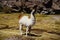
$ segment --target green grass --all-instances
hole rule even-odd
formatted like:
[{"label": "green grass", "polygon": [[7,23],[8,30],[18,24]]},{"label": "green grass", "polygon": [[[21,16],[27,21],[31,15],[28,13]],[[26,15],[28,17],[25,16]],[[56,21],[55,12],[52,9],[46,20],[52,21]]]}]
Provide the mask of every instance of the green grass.
[{"label": "green grass", "polygon": [[[60,20],[60,18],[56,20],[56,19],[53,17],[57,15],[45,15],[38,14],[34,15],[36,16],[36,23],[32,28],[31,34],[32,33],[36,35],[39,35],[37,36],[31,36],[25,37],[25,35],[22,36],[22,40],[26,40],[24,39],[29,40],[27,39],[34,40],[60,40],[59,37],[60,39],[59,33],[60,35],[60,21],[56,21],[59,20]],[[9,38],[13,36],[20,37],[19,30],[16,30],[20,27],[19,26],[18,19],[19,21],[18,17],[20,14],[20,13],[6,14],[2,13],[2,15],[0,12],[0,30],[1,28],[0,33],[0,40],[5,40],[3,39]],[[26,15],[31,15],[29,14],[23,14]],[[25,29],[24,28],[24,30],[25,30]],[[42,36],[39,36],[40,35]]]}]

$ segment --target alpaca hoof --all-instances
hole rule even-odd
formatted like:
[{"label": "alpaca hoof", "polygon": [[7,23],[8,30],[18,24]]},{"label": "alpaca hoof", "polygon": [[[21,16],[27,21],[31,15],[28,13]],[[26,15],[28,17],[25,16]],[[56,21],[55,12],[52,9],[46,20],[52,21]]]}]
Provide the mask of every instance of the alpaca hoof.
[{"label": "alpaca hoof", "polygon": [[27,34],[26,37],[28,36]]},{"label": "alpaca hoof", "polygon": [[20,35],[23,35],[21,32]]},{"label": "alpaca hoof", "polygon": [[26,38],[28,35],[29,34],[26,34]]}]

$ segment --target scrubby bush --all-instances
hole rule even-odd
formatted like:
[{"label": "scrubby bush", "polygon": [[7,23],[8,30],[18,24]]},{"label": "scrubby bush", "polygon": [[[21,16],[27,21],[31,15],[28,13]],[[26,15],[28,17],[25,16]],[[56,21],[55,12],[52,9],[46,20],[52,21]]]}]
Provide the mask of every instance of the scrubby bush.
[{"label": "scrubby bush", "polygon": [[5,5],[3,8],[3,12],[7,13],[11,13],[12,8]]},{"label": "scrubby bush", "polygon": [[2,4],[0,4],[0,12],[2,12],[3,6],[2,8]]}]

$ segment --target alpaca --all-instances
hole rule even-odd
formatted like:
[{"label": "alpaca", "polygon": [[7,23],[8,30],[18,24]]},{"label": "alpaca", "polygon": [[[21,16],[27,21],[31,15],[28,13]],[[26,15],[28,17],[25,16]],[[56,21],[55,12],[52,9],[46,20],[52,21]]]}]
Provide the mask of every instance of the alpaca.
[{"label": "alpaca", "polygon": [[29,34],[31,30],[31,26],[35,24],[35,19],[34,12],[35,14],[35,10],[34,8],[31,12],[30,17],[28,16],[23,16],[19,19],[20,29],[19,27],[21,36],[22,34],[22,27],[23,25],[27,27],[26,30],[26,37],[28,34],[28,32]]}]

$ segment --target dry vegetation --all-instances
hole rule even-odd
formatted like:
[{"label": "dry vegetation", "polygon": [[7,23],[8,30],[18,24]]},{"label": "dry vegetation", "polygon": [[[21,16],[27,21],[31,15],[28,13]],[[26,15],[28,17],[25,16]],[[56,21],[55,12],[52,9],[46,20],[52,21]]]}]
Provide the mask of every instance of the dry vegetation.
[{"label": "dry vegetation", "polygon": [[[60,15],[44,15],[36,14],[36,23],[32,28],[31,34],[27,37],[25,35],[21,36],[19,33],[18,27],[19,29],[18,19],[19,21],[18,16],[20,13],[6,14],[2,13],[1,15],[0,13],[0,40],[60,40]],[[28,14],[23,14],[26,15],[30,15]],[[25,29],[24,30],[25,32]]]}]

